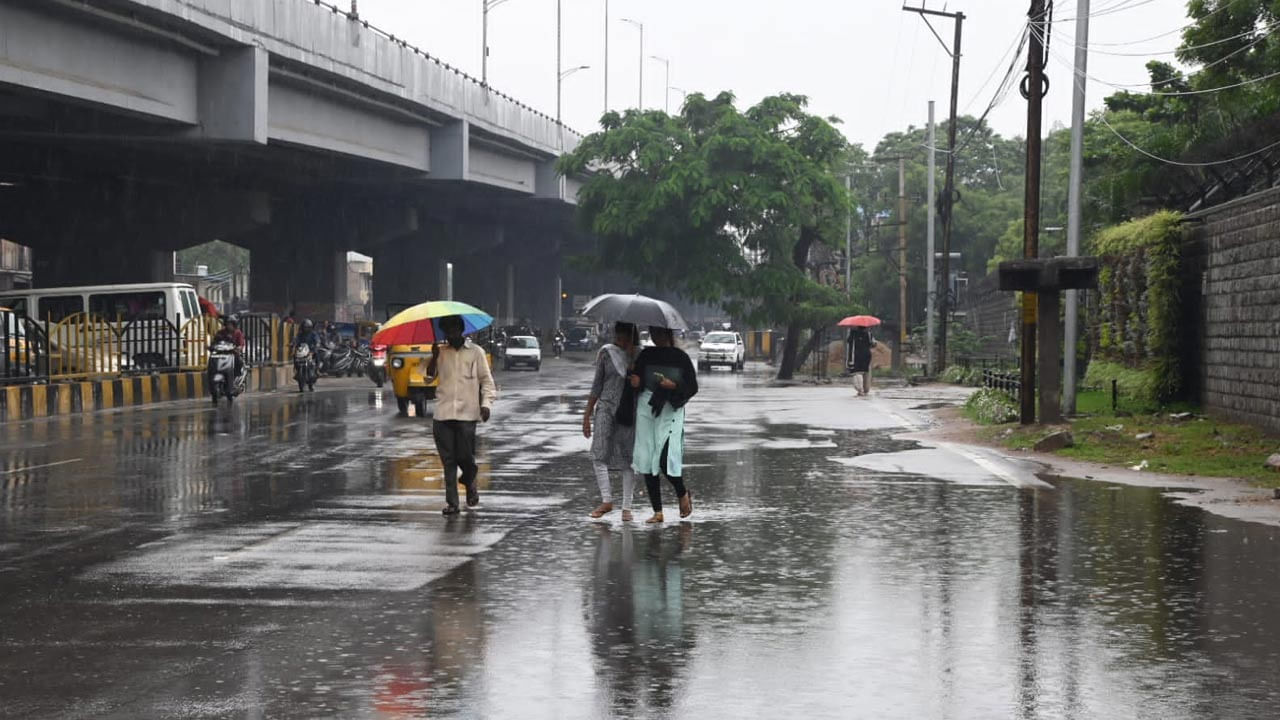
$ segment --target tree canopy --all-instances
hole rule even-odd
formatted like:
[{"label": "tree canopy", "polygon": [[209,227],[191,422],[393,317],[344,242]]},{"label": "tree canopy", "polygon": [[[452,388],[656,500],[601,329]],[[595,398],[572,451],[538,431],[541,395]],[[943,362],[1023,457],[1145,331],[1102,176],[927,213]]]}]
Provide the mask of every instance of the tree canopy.
[{"label": "tree canopy", "polygon": [[831,120],[808,114],[803,96],[784,94],[766,98],[744,111],[737,108],[733,95],[726,92],[711,98],[691,93],[677,116],[658,111],[609,112],[602,119],[602,131],[591,134],[559,163],[564,174],[590,174],[579,194],[579,215],[587,230],[599,239],[598,267],[627,273],[647,285],[679,292],[694,301],[719,303],[735,316],[751,323],[786,325],[789,329],[780,376],[789,376],[794,368],[800,330],[827,325],[853,309],[839,289],[817,282],[809,260],[819,247],[843,248],[849,203],[843,177],[853,151]]}]

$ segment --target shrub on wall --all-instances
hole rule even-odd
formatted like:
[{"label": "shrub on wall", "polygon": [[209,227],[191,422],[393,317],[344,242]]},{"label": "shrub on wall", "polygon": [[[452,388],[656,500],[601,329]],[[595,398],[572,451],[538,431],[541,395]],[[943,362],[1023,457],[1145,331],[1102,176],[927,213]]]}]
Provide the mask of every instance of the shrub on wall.
[{"label": "shrub on wall", "polygon": [[1162,402],[1175,398],[1183,386],[1182,370],[1176,345],[1180,301],[1178,293],[1181,238],[1180,213],[1162,211],[1103,231],[1093,238],[1093,252],[1101,258],[1103,267],[1099,275],[1099,298],[1091,323],[1096,350],[1086,378],[1086,384],[1094,384],[1089,378],[1109,384],[1111,378],[1122,379],[1122,390],[1127,385],[1146,399]]}]

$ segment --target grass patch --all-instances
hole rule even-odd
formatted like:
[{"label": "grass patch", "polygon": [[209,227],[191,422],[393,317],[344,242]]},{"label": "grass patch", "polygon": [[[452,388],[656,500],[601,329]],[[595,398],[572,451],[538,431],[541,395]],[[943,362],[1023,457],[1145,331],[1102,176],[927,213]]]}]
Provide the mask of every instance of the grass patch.
[{"label": "grass patch", "polygon": [[[1070,424],[1075,445],[1056,452],[1061,456],[1073,459],[1129,467],[1136,465],[1145,460],[1149,471],[1197,476],[1242,478],[1264,487],[1280,487],[1280,472],[1265,469],[1262,464],[1269,455],[1280,450],[1280,441],[1250,426],[1196,418],[1178,421],[1169,417],[1170,410],[1124,417],[1111,416],[1108,396],[1107,405],[1108,414],[1077,418]],[[1030,449],[1048,431],[1038,427],[1025,428],[1018,426],[1006,435],[1006,428],[992,428],[982,431],[987,438],[1012,449]],[[1151,432],[1153,436],[1143,440],[1136,439],[1136,435]]]}]

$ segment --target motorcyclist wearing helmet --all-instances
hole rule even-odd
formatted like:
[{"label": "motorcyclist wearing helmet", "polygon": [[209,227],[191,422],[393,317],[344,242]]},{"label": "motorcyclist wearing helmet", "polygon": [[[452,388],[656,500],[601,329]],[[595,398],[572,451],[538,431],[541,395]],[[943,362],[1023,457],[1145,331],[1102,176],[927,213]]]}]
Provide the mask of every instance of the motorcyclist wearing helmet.
[{"label": "motorcyclist wearing helmet", "polygon": [[293,341],[292,348],[295,351],[300,344],[307,344],[313,352],[318,351],[320,344],[320,335],[316,330],[312,319],[305,319]]},{"label": "motorcyclist wearing helmet", "polygon": [[235,372],[237,377],[243,372],[244,364],[244,352],[246,345],[245,337],[239,327],[239,316],[234,314],[221,316],[222,327],[214,336],[213,343],[228,342],[235,346]]}]

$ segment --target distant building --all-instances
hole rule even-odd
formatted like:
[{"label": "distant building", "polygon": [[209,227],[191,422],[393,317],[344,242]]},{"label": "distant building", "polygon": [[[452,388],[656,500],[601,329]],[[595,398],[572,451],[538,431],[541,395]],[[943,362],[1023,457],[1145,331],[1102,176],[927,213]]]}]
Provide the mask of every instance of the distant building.
[{"label": "distant building", "polygon": [[7,240],[0,239],[0,289],[26,288],[31,286],[32,274],[32,252],[30,248],[21,245]]}]

